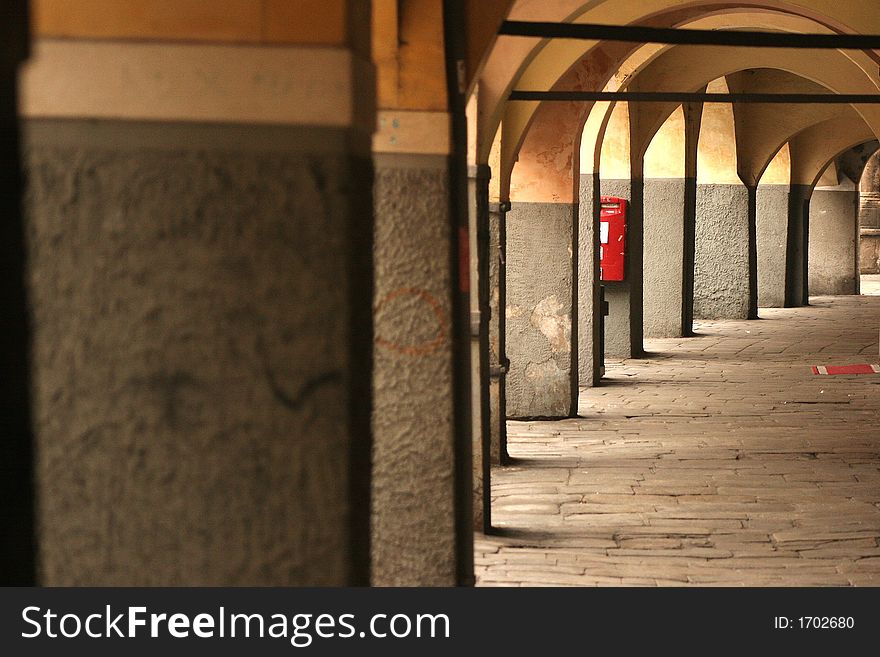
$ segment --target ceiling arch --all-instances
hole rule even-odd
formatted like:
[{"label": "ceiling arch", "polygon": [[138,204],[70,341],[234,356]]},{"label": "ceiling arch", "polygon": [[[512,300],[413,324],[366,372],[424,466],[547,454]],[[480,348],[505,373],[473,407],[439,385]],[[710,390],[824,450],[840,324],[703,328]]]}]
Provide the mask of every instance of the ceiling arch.
[{"label": "ceiling arch", "polygon": [[[780,22],[786,17],[778,11],[810,19],[816,23],[811,32],[834,31],[843,33],[880,32],[880,16],[867,0],[843,3],[821,0],[781,2],[776,0],[730,3],[664,0],[596,0],[585,2],[574,0],[520,0],[514,5],[509,18],[517,20],[535,20],[649,25],[667,27],[679,26],[697,17],[722,12],[734,13],[750,9],[775,12]],[[613,44],[590,41],[551,41],[536,39],[500,37],[487,58],[480,84],[479,132],[478,157],[484,163],[504,109],[504,99],[529,70],[533,75],[542,70],[547,73],[543,78],[527,77],[528,81],[545,85],[536,88],[548,88],[586,53],[591,57],[622,60],[632,51],[632,46],[621,51]],[[609,75],[616,68],[611,61]],[[877,59],[872,52],[869,59]]]},{"label": "ceiling arch", "polygon": [[[554,86],[558,89],[598,89],[630,85],[659,73],[664,85],[654,84],[654,89],[694,91],[707,82],[742,68],[742,61],[749,68],[777,67],[773,60],[782,60],[781,69],[791,68],[808,78],[814,70],[824,71],[832,61],[835,69],[846,71],[839,76],[864,92],[876,92],[880,81],[866,72],[867,63],[854,62],[852,56],[838,51],[805,51],[788,49],[778,57],[781,51],[749,48],[667,47],[645,46],[621,63],[617,72],[607,72],[610,67],[619,63],[607,54],[600,58],[593,49]],[[519,180],[537,176],[544,179],[545,191],[535,190],[538,200],[550,201],[571,195],[572,175],[553,181],[554,176],[572,166],[578,149],[581,126],[592,108],[592,103],[518,103],[509,103],[504,118],[501,167],[502,196],[509,187],[513,164],[519,160]],[[689,25],[704,28],[741,26],[768,29],[767,15],[751,11],[705,17],[691,21]],[[675,104],[651,104],[651,111],[655,113],[654,122],[642,121],[651,136],[675,108]],[[787,28],[798,31],[817,30],[816,25],[800,17],[771,16]],[[701,71],[699,82],[693,82],[695,68]],[[809,71],[803,64],[804,55],[809,55]],[[822,81],[828,83],[836,74],[823,76]],[[609,47],[620,48],[629,44],[608,44]],[[639,82],[647,91],[653,87]],[[639,139],[639,143],[646,144],[651,140]],[[844,92],[845,87],[834,90]],[[650,74],[642,75],[647,68]],[[681,77],[687,78],[684,86]]]},{"label": "ceiling arch", "polygon": [[873,131],[863,122],[855,122],[846,117],[840,117],[822,122],[804,130],[791,138],[789,142],[791,152],[792,170],[792,184],[815,186],[827,166],[841,154],[854,147],[877,138]]}]

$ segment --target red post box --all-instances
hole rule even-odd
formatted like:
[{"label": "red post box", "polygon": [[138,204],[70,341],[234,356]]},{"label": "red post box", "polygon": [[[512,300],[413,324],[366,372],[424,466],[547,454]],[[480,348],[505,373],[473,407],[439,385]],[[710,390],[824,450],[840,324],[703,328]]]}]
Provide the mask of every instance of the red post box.
[{"label": "red post box", "polygon": [[600,278],[604,281],[621,281],[625,279],[626,219],[628,202],[624,199],[602,195],[601,200],[600,227]]}]

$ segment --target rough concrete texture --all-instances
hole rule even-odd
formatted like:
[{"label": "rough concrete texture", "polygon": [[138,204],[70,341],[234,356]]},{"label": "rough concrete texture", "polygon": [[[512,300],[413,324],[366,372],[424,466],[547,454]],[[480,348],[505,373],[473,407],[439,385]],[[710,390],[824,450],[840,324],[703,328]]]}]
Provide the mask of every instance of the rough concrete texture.
[{"label": "rough concrete texture", "polygon": [[[351,397],[364,394],[358,381],[370,372],[351,369],[348,266],[351,195],[360,190],[359,177],[334,130],[314,130],[323,152],[289,152],[307,137],[302,130],[74,122],[29,123],[25,161],[28,181],[26,203],[34,334],[33,354],[42,585],[341,585],[351,581],[349,470],[352,437]],[[368,415],[356,440],[369,442]],[[370,229],[369,212],[356,221]],[[369,194],[369,168],[362,187]]]},{"label": "rough concrete texture", "polygon": [[514,203],[511,211],[507,213],[507,278],[506,345],[511,368],[507,378],[507,417],[569,417],[576,407],[577,387],[572,385],[572,340],[573,224],[577,207],[568,204],[530,203]]},{"label": "rough concrete texture", "polygon": [[863,274],[875,274],[880,273],[880,233],[876,234],[867,234],[863,230],[860,239],[860,272]]},{"label": "rough concrete texture", "polygon": [[760,307],[785,307],[786,266],[786,254],[788,233],[789,185],[759,185],[757,189],[758,302]]},{"label": "rough concrete texture", "polygon": [[643,304],[644,322],[644,337],[649,338],[680,337],[682,330],[684,218],[686,184],[684,179],[646,179],[644,197],[644,300]]},{"label": "rough concrete texture", "polygon": [[747,319],[749,312],[749,260],[748,253],[749,235],[748,226],[749,200],[747,187],[741,185],[698,185],[697,202],[694,316],[700,319]]},{"label": "rough concrete texture", "polygon": [[[609,305],[609,314],[605,319],[605,355],[612,357],[628,357],[632,355],[631,344],[632,340],[631,333],[630,282],[635,273],[627,262],[624,281],[606,281],[602,283],[605,287],[605,299]],[[631,200],[632,184],[630,180],[603,180],[601,182],[601,196],[611,196]],[[630,250],[629,231],[627,237],[627,250]]]},{"label": "rough concrete texture", "polygon": [[445,156],[395,156],[377,160],[375,192],[375,323],[373,525],[373,583],[377,585],[454,585],[456,573],[454,542],[453,425],[450,314],[448,175]]},{"label": "rough concrete texture", "polygon": [[598,336],[594,331],[594,306],[593,299],[595,280],[594,255],[594,190],[595,186],[594,175],[581,175],[579,188],[578,247],[578,298],[577,302],[578,324],[578,363],[579,385],[583,387],[590,387],[597,378],[597,369],[601,364],[596,357],[598,349]]},{"label": "rough concrete texture", "polygon": [[858,293],[858,211],[859,193],[854,191],[827,191],[818,189],[813,192],[810,208],[809,264],[809,289],[811,295],[850,295]]}]

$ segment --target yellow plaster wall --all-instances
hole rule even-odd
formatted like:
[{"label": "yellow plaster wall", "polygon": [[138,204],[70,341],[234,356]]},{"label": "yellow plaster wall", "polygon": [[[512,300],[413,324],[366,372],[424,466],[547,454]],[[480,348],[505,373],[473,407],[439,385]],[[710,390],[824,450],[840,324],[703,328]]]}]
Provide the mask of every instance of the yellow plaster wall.
[{"label": "yellow plaster wall", "polygon": [[[742,184],[737,172],[736,138],[734,116],[732,106],[728,104],[709,103],[704,106],[699,140],[697,168],[698,172],[698,183],[703,184]],[[728,87],[724,78],[714,81],[708,85],[707,93],[728,93]]]},{"label": "yellow plaster wall", "polygon": [[600,161],[600,176],[601,180],[629,179],[631,174],[630,163],[630,146],[629,113],[628,103],[617,103],[614,108],[606,130],[602,145]]},{"label": "yellow plaster wall", "polygon": [[765,171],[759,183],[765,185],[771,184],[780,185],[788,185],[791,181],[791,161],[789,144],[785,144],[779,151]]},{"label": "yellow plaster wall", "polygon": [[655,136],[646,152],[644,174],[646,178],[685,178],[685,121],[683,108],[680,106],[667,120]]}]

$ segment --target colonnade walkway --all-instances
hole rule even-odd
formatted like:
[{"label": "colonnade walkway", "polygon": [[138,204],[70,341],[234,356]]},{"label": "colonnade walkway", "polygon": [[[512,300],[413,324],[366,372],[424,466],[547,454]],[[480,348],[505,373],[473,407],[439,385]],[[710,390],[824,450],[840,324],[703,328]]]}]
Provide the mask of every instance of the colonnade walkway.
[{"label": "colonnade walkway", "polygon": [[698,337],[647,341],[648,358],[609,364],[606,385],[581,391],[580,418],[557,422],[509,422],[509,446],[514,464],[493,469],[493,521],[499,535],[476,537],[476,562],[478,585],[688,585],[757,586],[880,585],[880,375],[814,376],[811,365],[878,363],[880,297],[814,297],[809,308],[761,310],[761,321],[710,321],[697,324]]}]

